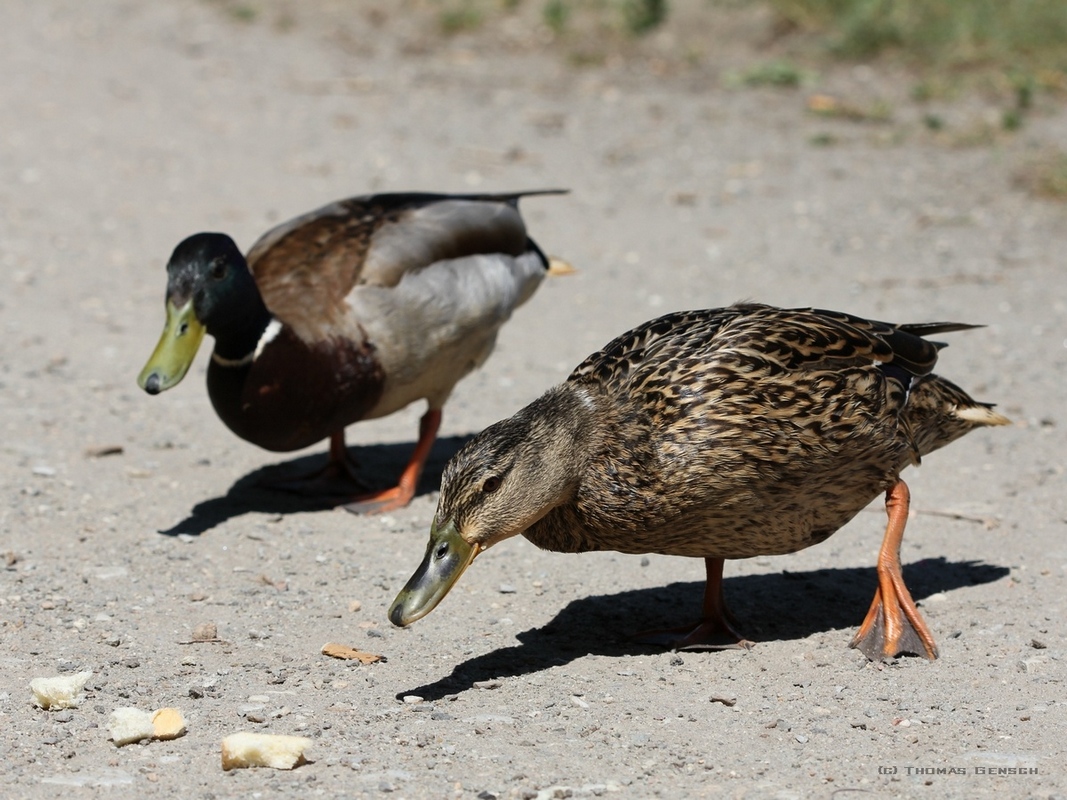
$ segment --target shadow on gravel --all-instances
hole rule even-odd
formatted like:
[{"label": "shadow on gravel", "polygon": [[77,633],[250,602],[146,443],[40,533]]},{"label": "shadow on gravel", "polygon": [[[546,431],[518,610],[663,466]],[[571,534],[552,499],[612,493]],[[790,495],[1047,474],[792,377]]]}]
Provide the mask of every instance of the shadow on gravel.
[{"label": "shadow on gravel", "polygon": [[[456,666],[451,674],[426,685],[404,690],[397,697],[414,694],[432,702],[470,689],[478,682],[531,674],[590,655],[619,657],[656,651],[622,637],[651,628],[667,628],[698,619],[704,582],[680,582],[661,587],[588,597],[571,602],[547,625],[516,634],[521,644],[474,657]],[[877,581],[874,567],[825,569],[803,572],[786,572],[728,578],[724,581],[727,600],[740,621],[740,631],[757,642],[753,654],[759,653],[759,642],[800,639],[823,631],[845,629],[839,645],[847,649],[852,630],[860,625],[873,597]],[[951,562],[937,557],[904,566],[905,580],[916,602],[938,592],[993,582],[1009,575],[1009,568],[972,561]]]},{"label": "shadow on gravel", "polygon": [[[317,453],[264,467],[249,473],[237,480],[224,495],[203,501],[195,505],[188,516],[170,528],[158,532],[172,537],[180,534],[199,535],[230,519],[251,512],[284,514],[331,509],[347,501],[347,497],[308,497],[263,485],[264,481],[278,480],[310,473],[326,463],[325,453]],[[372,445],[349,449],[350,453],[357,450],[361,476],[368,478],[368,489],[388,488],[400,475],[415,447],[412,443]],[[448,461],[471,436],[453,436],[439,439],[435,442],[417,490],[418,496],[439,490],[442,472]]]}]

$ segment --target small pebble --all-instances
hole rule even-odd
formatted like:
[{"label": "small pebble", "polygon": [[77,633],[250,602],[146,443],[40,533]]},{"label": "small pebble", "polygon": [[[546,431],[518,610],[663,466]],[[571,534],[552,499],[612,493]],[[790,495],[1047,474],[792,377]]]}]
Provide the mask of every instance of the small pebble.
[{"label": "small pebble", "polygon": [[1018,671],[1030,674],[1037,674],[1044,670],[1045,656],[1035,656],[1033,657],[1025,658],[1018,662],[1017,667]]},{"label": "small pebble", "polygon": [[191,637],[192,641],[196,642],[209,641],[215,641],[218,637],[217,626],[213,623],[201,623],[195,626],[192,632]]},{"label": "small pebble", "polygon": [[802,744],[808,742],[808,737],[802,734],[796,734],[794,737],[797,742]]},{"label": "small pebble", "polygon": [[517,591],[515,586],[508,584],[501,584],[499,587],[499,592],[502,594],[513,594]]}]

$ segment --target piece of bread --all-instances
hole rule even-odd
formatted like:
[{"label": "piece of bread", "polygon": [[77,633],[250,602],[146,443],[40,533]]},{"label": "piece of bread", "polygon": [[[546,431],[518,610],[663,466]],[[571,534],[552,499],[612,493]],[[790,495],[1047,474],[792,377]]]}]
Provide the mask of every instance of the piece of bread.
[{"label": "piece of bread", "polygon": [[113,741],[118,747],[154,737],[155,733],[152,713],[132,707],[120,707],[112,711],[108,723],[108,729]]},{"label": "piece of bread", "polygon": [[304,751],[312,744],[312,740],[306,737],[242,732],[225,737],[222,742],[222,769],[227,770],[263,766],[278,769],[291,769],[306,762]]},{"label": "piece of bread", "polygon": [[63,709],[76,707],[80,700],[78,696],[87,681],[93,675],[92,671],[84,671],[75,674],[46,678],[35,678],[30,683],[30,687],[34,695],[36,703],[43,709]]},{"label": "piece of bread", "polygon": [[168,740],[177,738],[186,732],[186,723],[181,711],[176,708],[168,707],[159,709],[151,716],[154,733],[154,738],[161,740]]}]

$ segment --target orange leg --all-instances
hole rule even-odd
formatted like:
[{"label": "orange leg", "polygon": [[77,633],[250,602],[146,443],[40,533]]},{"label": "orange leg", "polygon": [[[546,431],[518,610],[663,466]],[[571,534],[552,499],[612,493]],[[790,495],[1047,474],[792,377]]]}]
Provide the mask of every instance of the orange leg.
[{"label": "orange leg", "polygon": [[695,647],[710,649],[750,648],[753,644],[741,636],[735,629],[736,621],[725,604],[722,579],[724,558],[705,558],[706,574],[707,578],[702,609],[702,619],[698,624],[677,628],[644,632],[632,637],[638,642],[665,646],[675,649]]},{"label": "orange leg", "polygon": [[343,428],[330,436],[329,461],[326,469],[331,470],[339,477],[346,477],[362,488],[362,481],[358,478],[356,465],[353,460],[349,458],[345,442],[345,433]]},{"label": "orange leg", "polygon": [[899,553],[909,509],[910,493],[906,484],[899,480],[886,494],[886,507],[888,522],[877,565],[878,584],[872,604],[863,622],[854,637],[850,646],[859,649],[872,660],[895,657],[902,654],[922,655],[931,660],[938,658],[938,649],[903,580]]},{"label": "orange leg", "polygon": [[413,454],[401,475],[397,486],[383,491],[357,496],[355,500],[343,506],[349,511],[359,514],[378,514],[398,509],[407,505],[413,498],[421,475],[440,426],[442,415],[441,410],[429,409],[420,420],[419,437]]},{"label": "orange leg", "polygon": [[331,497],[338,498],[351,497],[354,493],[366,491],[367,487],[358,477],[356,464],[348,457],[345,441],[344,428],[330,436],[329,457],[326,465],[305,475],[291,478],[262,480],[262,484],[269,488],[292,492],[306,496]]}]

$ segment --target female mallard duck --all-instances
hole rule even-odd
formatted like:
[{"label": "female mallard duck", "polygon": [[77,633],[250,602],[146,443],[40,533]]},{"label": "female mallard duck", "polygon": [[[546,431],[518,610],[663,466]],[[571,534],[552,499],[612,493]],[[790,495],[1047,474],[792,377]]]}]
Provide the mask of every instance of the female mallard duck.
[{"label": "female mallard duck", "polygon": [[[209,397],[220,418],[237,436],[271,451],[293,451],[330,438],[330,462],[321,473],[283,486],[318,493],[340,479],[356,497],[349,510],[380,513],[409,503],[441,422],[441,409],[457,382],[489,357],[499,329],[515,309],[532,295],[549,268],[549,261],[527,233],[517,207],[520,197],[553,191],[491,195],[379,194],[338,201],[273,228],[259,239],[244,258],[228,235],[213,233],[195,234],[177,245],[168,264],[167,321],[162,337],[137,382],[151,395],[180,383],[192,362],[205,331],[216,339],[207,375]],[[356,421],[385,416],[423,398],[428,402],[415,450],[395,489],[358,495],[360,485],[345,448],[344,427]]]},{"label": "female mallard duck", "polygon": [[952,323],[892,325],[828,311],[740,304],[728,308],[670,314],[625,333],[585,360],[567,379],[512,417],[492,425],[465,445],[447,465],[425,559],[389,609],[391,622],[404,626],[431,612],[479,552],[518,533],[542,548],[564,552],[602,550],[704,557],[708,574],[701,623],[645,638],[674,646],[743,644],[722,597],[723,559],[790,553],[825,540],[883,491],[890,519],[877,563],[879,583],[872,607],[852,643],[872,658],[911,652],[935,658],[937,649],[902,580],[899,550],[908,510],[908,489],[898,476],[903,468],[979,426],[1009,424],[1007,419],[932,372],[941,345],[920,337],[975,327]]}]

